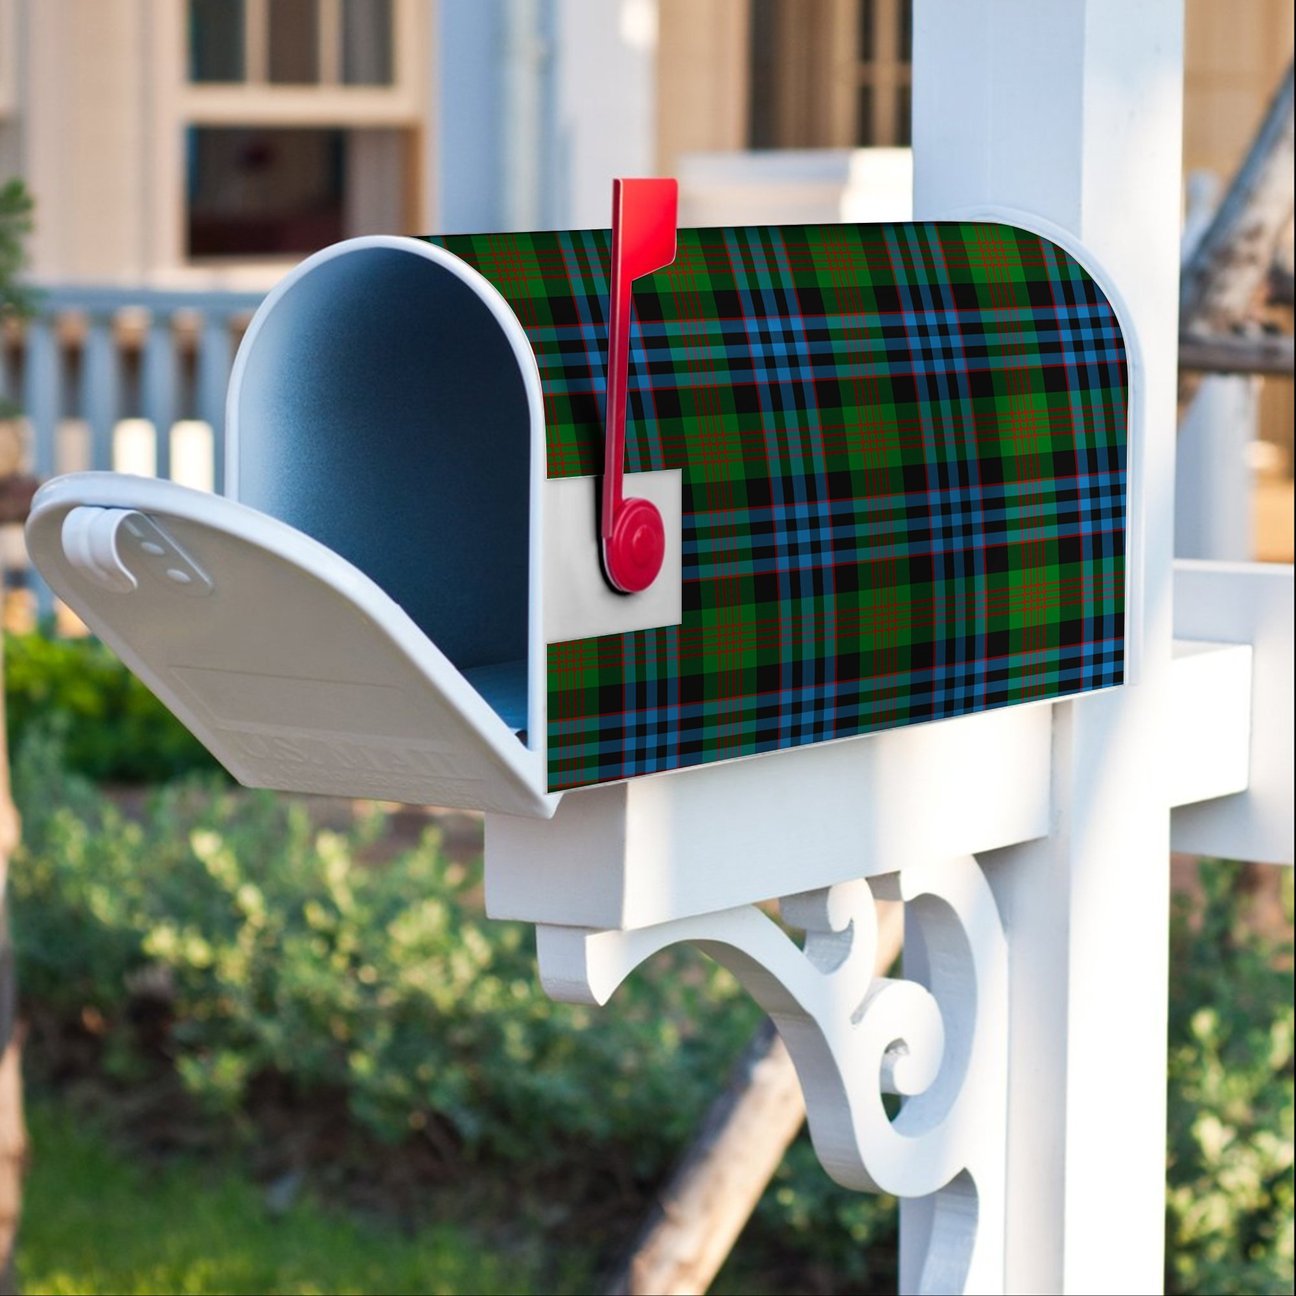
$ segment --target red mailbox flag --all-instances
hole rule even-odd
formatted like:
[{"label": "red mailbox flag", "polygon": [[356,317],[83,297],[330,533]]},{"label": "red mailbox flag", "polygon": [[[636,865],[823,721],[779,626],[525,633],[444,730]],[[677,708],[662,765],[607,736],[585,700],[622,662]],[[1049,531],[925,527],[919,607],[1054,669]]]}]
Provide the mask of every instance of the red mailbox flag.
[{"label": "red mailbox flag", "polygon": [[676,252],[678,183],[673,179],[648,179],[616,179],[613,183],[613,236],[612,247],[609,362],[607,384],[605,457],[602,497],[601,530],[603,565],[609,582],[622,593],[637,593],[652,585],[660,570],[665,550],[665,533],[660,513],[649,500],[623,497],[626,410],[632,292],[633,281],[673,262]]}]

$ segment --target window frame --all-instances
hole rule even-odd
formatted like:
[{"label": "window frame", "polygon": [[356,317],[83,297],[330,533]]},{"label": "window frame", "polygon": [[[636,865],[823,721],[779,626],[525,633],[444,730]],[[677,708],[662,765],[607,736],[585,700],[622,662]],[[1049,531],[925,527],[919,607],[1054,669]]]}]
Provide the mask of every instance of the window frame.
[{"label": "window frame", "polygon": [[10,116],[16,108],[18,99],[17,82],[18,64],[16,46],[18,31],[16,0],[0,0],[0,119]]},{"label": "window frame", "polygon": [[[912,49],[907,62],[900,58],[903,13],[907,0],[873,0],[872,58],[867,61],[855,57],[856,95],[866,85],[872,88],[873,121],[871,127],[872,138],[866,147],[906,147],[910,141],[898,139],[898,104],[900,91],[905,88],[912,89]],[[852,124],[858,133],[859,126],[857,113]],[[862,9],[856,8],[861,21],[864,17]],[[858,44],[859,33],[857,27],[853,33]],[[834,0],[839,6],[845,0]],[[912,2],[908,6],[912,15]]]},{"label": "window frame", "polygon": [[190,79],[186,41],[188,4],[180,5],[180,100],[188,125],[326,126],[396,126],[408,123],[421,109],[419,53],[423,43],[414,38],[422,27],[419,0],[392,0],[392,82],[383,85],[349,84],[341,80],[343,69],[342,26],[342,0],[319,0],[319,82],[304,84],[285,84],[269,82],[269,0],[244,0],[244,78],[236,82],[196,82]]},{"label": "window frame", "polygon": [[[188,42],[188,4],[168,2],[147,7],[153,34],[154,65],[159,73],[151,90],[154,102],[153,174],[160,178],[149,197],[157,268],[172,279],[233,277],[259,286],[267,285],[301,259],[295,256],[191,257],[187,247],[186,135],[190,127],[389,129],[400,131],[408,139],[405,181],[408,226],[419,228],[425,219],[423,161],[429,94],[426,71],[430,16],[424,0],[392,0],[392,82],[384,85],[352,85],[330,81],[301,85],[248,80],[224,83],[191,81]],[[261,50],[245,44],[245,73],[268,70],[268,25],[261,23]],[[265,0],[247,0],[244,29],[250,37],[253,23],[269,11]],[[321,0],[321,33],[326,29],[324,6],[341,13],[341,0]],[[340,22],[332,28],[339,40],[330,65],[341,71]]]},{"label": "window frame", "polygon": [[[769,85],[749,84],[749,105],[761,92],[771,96],[772,142],[758,147],[812,148],[902,147],[908,142],[899,138],[899,94],[912,84],[912,62],[901,59],[901,32],[906,0],[872,0],[868,14],[863,0],[815,0],[813,7],[802,0],[777,0],[773,18],[775,45],[788,54]],[[869,140],[861,139],[859,103],[863,88],[873,89]],[[872,19],[870,59],[860,58],[861,23]],[[748,139],[753,124],[749,108]]]}]

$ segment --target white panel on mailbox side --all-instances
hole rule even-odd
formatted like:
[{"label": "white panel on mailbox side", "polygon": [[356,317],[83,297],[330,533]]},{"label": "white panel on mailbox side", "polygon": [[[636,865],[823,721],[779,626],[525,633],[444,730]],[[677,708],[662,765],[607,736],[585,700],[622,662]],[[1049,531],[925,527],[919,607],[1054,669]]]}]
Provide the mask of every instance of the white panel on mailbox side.
[{"label": "white panel on mailbox side", "polygon": [[[1221,562],[1177,559],[1174,574],[1174,625],[1177,639],[1251,645],[1252,659],[1249,722],[1249,778],[1245,789],[1184,805],[1172,810],[1171,840],[1174,850],[1256,862],[1291,864],[1296,857],[1293,839],[1294,734],[1293,729],[1293,570],[1291,565]],[[1220,745],[1220,734],[1207,727],[1212,713],[1209,705],[1193,716],[1197,743]]]},{"label": "white panel on mailbox side", "polygon": [[378,586],[343,558],[292,528],[243,505],[164,482],[115,474],[87,473],[55,479],[37,494],[27,529],[29,552],[52,588],[164,701],[241,783],[280,790],[355,796],[549,817],[557,799],[544,791],[543,755],[525,745],[446,657]]}]

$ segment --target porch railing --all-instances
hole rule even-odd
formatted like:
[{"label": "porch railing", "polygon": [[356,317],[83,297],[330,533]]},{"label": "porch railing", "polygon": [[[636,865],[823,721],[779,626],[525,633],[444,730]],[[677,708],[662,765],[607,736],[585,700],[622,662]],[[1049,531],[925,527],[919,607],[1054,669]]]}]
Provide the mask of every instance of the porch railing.
[{"label": "porch railing", "polygon": [[[117,470],[175,479],[196,488],[223,490],[225,393],[234,351],[262,294],[233,292],[196,292],[73,285],[41,288],[36,315],[4,337],[0,355],[0,391],[22,409],[25,467],[39,479],[78,469]],[[25,576],[37,595],[37,614],[46,615],[54,609],[50,593],[28,568]],[[24,555],[12,549],[8,555],[11,566],[24,566]]]}]

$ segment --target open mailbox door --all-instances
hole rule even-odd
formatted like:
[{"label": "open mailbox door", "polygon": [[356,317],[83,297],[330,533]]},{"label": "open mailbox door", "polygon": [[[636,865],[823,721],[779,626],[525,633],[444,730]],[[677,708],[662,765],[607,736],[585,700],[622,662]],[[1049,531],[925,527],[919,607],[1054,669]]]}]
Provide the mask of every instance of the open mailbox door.
[{"label": "open mailbox door", "polygon": [[28,552],[55,592],[135,671],[241,782],[281,790],[370,797],[548,817],[558,801],[546,791],[539,532],[542,525],[543,412],[534,358],[518,320],[496,290],[458,257],[414,239],[373,237],[326,249],[297,266],[262,303],[241,345],[229,388],[229,477],[237,502],[149,479],[109,473],[76,474],[51,481],[37,494],[28,526]]},{"label": "open mailbox door", "polygon": [[525,744],[525,700],[497,692],[492,706],[489,667],[473,684],[376,583],[340,556],[297,530],[246,506],[164,482],[93,472],[60,479],[42,492],[27,529],[32,555],[54,590],[124,660],[242,783],[284,790],[362,796],[547,817],[557,801],[543,790],[543,757]]}]

